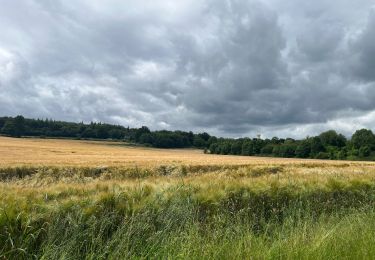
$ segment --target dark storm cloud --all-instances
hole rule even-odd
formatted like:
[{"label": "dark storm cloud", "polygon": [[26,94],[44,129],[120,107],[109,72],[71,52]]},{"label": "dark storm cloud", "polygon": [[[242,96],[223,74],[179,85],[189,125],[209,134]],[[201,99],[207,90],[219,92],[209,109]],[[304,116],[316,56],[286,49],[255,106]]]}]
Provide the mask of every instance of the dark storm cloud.
[{"label": "dark storm cloud", "polygon": [[360,79],[371,82],[375,81],[375,12],[373,9],[369,15],[366,27],[360,35],[358,41],[353,43],[353,48],[356,59],[353,68],[356,75]]},{"label": "dark storm cloud", "polygon": [[303,2],[295,0],[229,1],[193,1],[158,1],[152,4],[148,1],[25,1],[2,1],[0,12],[0,113],[6,115],[22,114],[32,117],[50,117],[67,120],[103,121],[133,126],[148,125],[153,128],[205,130],[215,134],[237,136],[261,133],[266,136],[277,135],[302,137],[333,127],[347,134],[359,127],[375,127],[375,16],[371,1],[315,1]]}]

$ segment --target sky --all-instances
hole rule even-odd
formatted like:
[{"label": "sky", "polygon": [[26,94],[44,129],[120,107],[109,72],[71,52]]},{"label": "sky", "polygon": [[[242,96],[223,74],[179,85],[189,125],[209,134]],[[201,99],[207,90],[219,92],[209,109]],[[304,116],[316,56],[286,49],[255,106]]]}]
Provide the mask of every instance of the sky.
[{"label": "sky", "polygon": [[357,129],[364,128],[375,130],[375,0],[319,0],[311,1],[289,0],[160,0],[156,1],[134,0],[0,0],[0,116],[22,115],[33,118],[48,118],[79,122],[99,121],[133,127],[147,126],[156,129],[205,131],[218,136],[237,137],[249,136],[302,138],[332,129],[349,136]]}]

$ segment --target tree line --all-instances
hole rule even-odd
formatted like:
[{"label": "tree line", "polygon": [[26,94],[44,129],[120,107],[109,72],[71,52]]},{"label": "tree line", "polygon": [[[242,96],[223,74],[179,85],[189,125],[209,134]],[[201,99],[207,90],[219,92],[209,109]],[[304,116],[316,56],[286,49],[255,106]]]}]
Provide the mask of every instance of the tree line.
[{"label": "tree line", "polygon": [[207,147],[207,141],[210,136],[206,133],[193,134],[193,132],[175,131],[150,131],[148,127],[144,126],[137,128],[131,128],[118,125],[114,125],[102,123],[93,122],[86,124],[82,122],[78,123],[71,122],[57,121],[50,119],[27,119],[20,115],[15,117],[0,117],[0,134],[13,137],[29,136],[40,137],[68,138],[81,139],[104,139],[121,140],[151,146],[161,148],[185,148],[190,147],[203,148]]},{"label": "tree line", "polygon": [[207,133],[200,133],[196,134],[192,132],[178,131],[151,131],[148,127],[132,128],[116,125],[92,122],[88,124],[71,122],[57,121],[49,119],[28,119],[21,116],[14,117],[0,117],[0,133],[4,135],[15,137],[28,136],[51,137],[60,137],[82,139],[106,139],[121,140],[154,147],[163,148],[184,148],[191,147],[204,149],[206,153],[229,155],[266,156],[293,158],[304,158],[354,160],[362,159],[371,160],[375,159],[375,136],[371,130],[367,129],[356,130],[350,139],[349,139],[333,130],[326,131],[317,136],[310,137],[300,140],[289,138],[284,139],[275,137],[271,139],[251,138],[218,138]]},{"label": "tree line", "polygon": [[210,153],[219,154],[244,155],[271,156],[275,157],[296,158],[328,159],[351,160],[355,160],[364,159],[371,160],[375,159],[375,136],[371,130],[366,129],[356,130],[350,139],[349,139],[333,130],[326,131],[317,136],[307,138],[300,140],[289,138],[284,139],[275,137],[271,139],[250,138],[230,139],[219,138],[216,142],[212,142],[209,147]]}]

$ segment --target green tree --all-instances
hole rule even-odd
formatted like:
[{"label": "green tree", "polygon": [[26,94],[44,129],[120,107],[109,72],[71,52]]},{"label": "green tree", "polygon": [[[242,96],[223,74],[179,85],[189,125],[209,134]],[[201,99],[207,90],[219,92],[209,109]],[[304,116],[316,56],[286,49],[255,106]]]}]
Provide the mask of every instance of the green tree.
[{"label": "green tree", "polygon": [[5,124],[8,119],[7,117],[0,117],[0,132],[2,128]]},{"label": "green tree", "polygon": [[298,145],[295,152],[296,153],[296,157],[301,158],[308,158],[310,155],[311,151],[311,147],[309,141],[305,139],[306,140],[302,140]]},{"label": "green tree", "polygon": [[314,157],[317,159],[329,159],[330,157],[328,153],[324,152],[320,152]]},{"label": "green tree", "polygon": [[320,138],[318,137],[311,137],[313,138],[309,138],[311,151],[310,155],[313,157],[315,157],[318,153],[323,152],[325,152],[325,149],[322,143]]},{"label": "green tree", "polygon": [[337,155],[339,151],[339,148],[336,146],[332,146],[330,145],[326,147],[326,150],[329,156],[329,159],[333,159],[331,160],[337,159]]},{"label": "green tree", "polygon": [[20,116],[16,116],[14,119],[10,118],[6,121],[2,129],[2,133],[15,137],[22,137],[20,136],[24,135],[25,129],[25,120],[23,116],[19,115]]},{"label": "green tree", "polygon": [[16,135],[18,137],[22,136],[23,134],[24,136],[25,128],[25,118],[23,116],[19,115],[14,118],[14,123],[16,130],[15,136]]},{"label": "green tree", "polygon": [[95,138],[96,136],[96,131],[90,127],[88,127],[82,132],[81,136],[84,138]]},{"label": "green tree", "polygon": [[371,149],[367,146],[366,145],[359,148],[359,156],[362,157],[366,157],[370,156],[371,152]]},{"label": "green tree", "polygon": [[105,125],[99,125],[99,127],[97,129],[97,138],[104,139],[108,138],[109,136],[108,130],[107,129]]},{"label": "green tree", "polygon": [[211,154],[217,154],[219,153],[218,148],[218,143],[211,143],[210,147],[209,145],[209,150]]},{"label": "green tree", "polygon": [[139,140],[142,134],[146,133],[150,133],[151,132],[148,127],[144,126],[142,126],[142,127],[136,130],[135,135],[135,141],[138,142],[139,142]]},{"label": "green tree", "polygon": [[210,145],[217,142],[218,141],[216,137],[215,136],[211,136],[208,140],[207,142],[207,146],[211,146]]},{"label": "green tree", "polygon": [[287,142],[281,145],[280,145],[278,153],[279,153],[279,156],[289,158],[295,157],[296,145],[295,143],[294,143]]},{"label": "green tree", "polygon": [[232,142],[231,147],[231,151],[230,153],[234,155],[240,155],[242,151],[242,142],[238,140],[236,140]]},{"label": "green tree", "polygon": [[270,144],[265,145],[261,150],[260,153],[263,155],[270,155],[272,154],[274,145]]},{"label": "green tree", "polygon": [[16,128],[13,120],[11,119],[9,120],[7,120],[1,130],[2,133],[10,136],[16,136]]},{"label": "green tree", "polygon": [[249,139],[245,139],[242,144],[242,149],[241,154],[244,155],[252,155],[254,154],[253,149],[253,144],[251,140]]},{"label": "green tree", "polygon": [[230,154],[231,148],[231,144],[227,141],[223,141],[225,142],[220,143],[219,150],[220,148],[220,154],[221,154],[225,155]]},{"label": "green tree", "polygon": [[347,141],[345,137],[341,134],[338,134],[337,132],[333,130],[329,130],[320,134],[319,137],[323,145],[324,146],[328,146],[343,147],[345,146]]},{"label": "green tree", "polygon": [[345,160],[347,157],[347,153],[346,149],[344,149],[345,147],[339,151],[338,152],[336,158],[340,160]]},{"label": "green tree", "polygon": [[154,138],[152,134],[150,133],[144,133],[140,136],[139,141],[140,143],[145,144],[153,144],[154,140]]},{"label": "green tree", "polygon": [[280,149],[281,145],[275,145],[273,148],[272,154],[277,157],[280,157],[281,156],[280,151]]},{"label": "green tree", "polygon": [[264,140],[263,140],[259,138],[255,138],[252,140],[253,146],[253,153],[256,154],[260,154],[260,152],[262,148],[265,144]]},{"label": "green tree", "polygon": [[115,139],[122,139],[124,136],[123,132],[119,129],[110,129],[108,133],[110,138]]},{"label": "green tree", "polygon": [[351,142],[354,147],[354,148],[359,149],[364,146],[368,146],[371,150],[375,150],[375,136],[371,130],[365,129],[360,129],[362,130],[357,130],[353,135],[351,141]]},{"label": "green tree", "polygon": [[195,136],[194,137],[193,142],[193,146],[198,148],[202,148],[206,146],[206,142],[201,136],[197,135]]},{"label": "green tree", "polygon": [[203,133],[199,133],[198,136],[202,138],[203,140],[207,142],[209,140],[210,136],[208,133],[204,132]]}]

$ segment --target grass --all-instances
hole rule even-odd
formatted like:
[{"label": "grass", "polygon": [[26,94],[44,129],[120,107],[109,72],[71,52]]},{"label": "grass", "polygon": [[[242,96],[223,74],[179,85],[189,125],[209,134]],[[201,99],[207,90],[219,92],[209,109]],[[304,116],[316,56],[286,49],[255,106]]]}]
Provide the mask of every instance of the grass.
[{"label": "grass", "polygon": [[108,145],[104,142],[37,139],[20,139],[0,138],[0,153],[3,157],[0,164],[0,259],[119,259],[127,258],[216,259],[241,259],[245,258],[264,259],[371,259],[375,253],[375,172],[374,163],[262,158],[208,155],[196,150],[164,150]]}]

